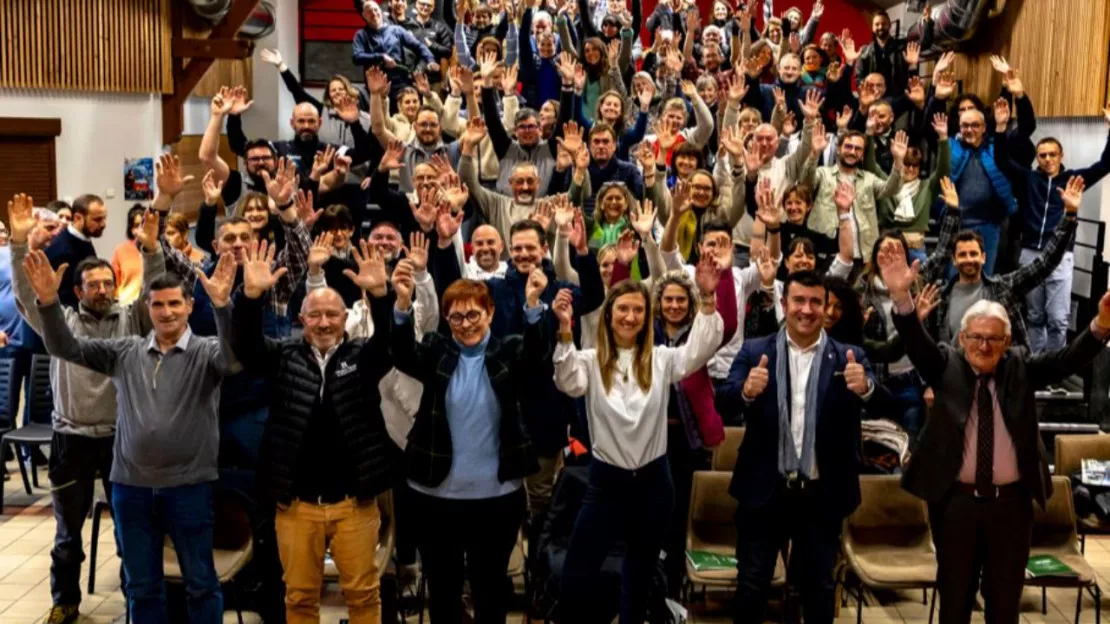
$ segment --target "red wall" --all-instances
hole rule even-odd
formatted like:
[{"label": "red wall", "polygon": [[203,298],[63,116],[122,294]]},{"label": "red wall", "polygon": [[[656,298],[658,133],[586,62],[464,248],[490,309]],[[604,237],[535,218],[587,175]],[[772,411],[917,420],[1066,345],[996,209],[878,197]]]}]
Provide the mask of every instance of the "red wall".
[{"label": "red wall", "polygon": [[[817,37],[827,31],[831,31],[839,35],[844,28],[850,29],[855,39],[858,48],[870,41],[870,23],[867,15],[846,0],[824,0],[825,10],[818,27]],[[776,0],[773,5],[775,14],[780,15],[790,7],[797,6],[803,11],[803,15],[807,20],[813,4],[813,0]],[[703,23],[707,22],[711,12],[713,0],[697,0]],[[657,0],[643,0],[643,14],[645,19],[651,14],[657,4]],[[758,29],[763,30],[762,5],[755,21]],[[734,0],[729,0],[730,4],[734,4]]]}]

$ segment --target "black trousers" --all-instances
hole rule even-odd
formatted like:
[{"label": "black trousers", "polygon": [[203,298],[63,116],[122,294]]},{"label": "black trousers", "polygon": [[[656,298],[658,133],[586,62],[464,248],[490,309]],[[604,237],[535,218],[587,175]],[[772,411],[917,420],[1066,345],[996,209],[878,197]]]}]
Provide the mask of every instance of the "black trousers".
[{"label": "black trousers", "polygon": [[51,551],[51,588],[54,605],[79,605],[82,598],[80,583],[81,566],[85,558],[82,540],[82,528],[93,501],[96,472],[100,470],[100,477],[107,496],[111,498],[111,486],[108,480],[113,458],[113,437],[97,438],[55,432],[52,437],[48,471],[52,487],[53,511],[56,523],[54,545]]},{"label": "black trousers", "polygon": [[464,578],[469,579],[475,614],[473,621],[477,624],[505,624],[510,596],[507,580],[508,565],[525,513],[526,491],[522,487],[516,491],[496,498],[469,500],[438,498],[410,489],[412,517],[419,525],[417,543],[430,592],[429,620],[435,624],[455,624],[463,621],[462,598]]},{"label": "black trousers", "polygon": [[834,621],[835,599],[834,564],[841,547],[840,540],[842,518],[832,516],[824,509],[818,480],[807,484],[804,490],[787,490],[785,481],[766,506],[752,510],[739,509],[736,515],[738,576],[733,618],[735,623],[754,624],[762,622],[770,587],[779,553],[786,543],[790,542],[790,581],[800,591],[804,621],[808,624],[830,624]]},{"label": "black trousers", "polygon": [[1002,489],[999,498],[987,500],[977,498],[954,487],[943,499],[929,505],[930,522],[937,553],[940,606],[940,624],[967,624],[970,620],[977,589],[981,589],[984,599],[986,623],[991,624],[1013,624],[1020,620],[1020,604],[1031,540],[1033,513],[1031,497],[1026,489],[1019,485]]},{"label": "black trousers", "polygon": [[668,424],[667,456],[674,485],[674,504],[670,525],[664,545],[665,556],[664,566],[667,582],[668,597],[677,598],[680,594],[685,576],[685,555],[689,509],[692,492],[693,472],[700,470],[708,470],[710,466],[710,454],[704,449],[691,449],[682,424]]}]

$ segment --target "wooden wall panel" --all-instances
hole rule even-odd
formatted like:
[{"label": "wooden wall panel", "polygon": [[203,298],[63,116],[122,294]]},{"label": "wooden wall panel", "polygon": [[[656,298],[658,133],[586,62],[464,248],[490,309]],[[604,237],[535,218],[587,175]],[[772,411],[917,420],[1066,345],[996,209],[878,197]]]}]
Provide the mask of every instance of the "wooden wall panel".
[{"label": "wooden wall panel", "polygon": [[77,90],[109,92],[172,93],[172,70],[170,62],[170,0],[2,0],[0,7],[0,87]]},{"label": "wooden wall panel", "polygon": [[1002,76],[991,69],[990,54],[1002,54],[1019,72],[1039,117],[1066,117],[1098,115],[1107,101],[1108,73],[1110,69],[1110,3],[1106,0],[1009,0],[1003,14],[997,18],[984,22],[975,38],[959,56],[956,65],[957,75],[964,83],[963,91],[977,93],[989,102],[998,95]]}]

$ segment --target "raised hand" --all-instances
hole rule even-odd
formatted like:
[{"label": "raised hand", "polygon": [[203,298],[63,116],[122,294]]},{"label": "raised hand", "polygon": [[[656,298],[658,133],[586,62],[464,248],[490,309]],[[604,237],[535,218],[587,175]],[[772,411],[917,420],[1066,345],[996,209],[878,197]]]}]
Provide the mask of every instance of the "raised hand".
[{"label": "raised hand", "polygon": [[409,245],[405,250],[414,270],[418,271],[425,271],[427,268],[429,253],[429,242],[423,232],[411,232],[409,239]]},{"label": "raised hand", "polygon": [[420,95],[426,97],[431,94],[431,87],[426,73],[421,71],[413,72],[413,83],[414,87]]},{"label": "raised hand", "polygon": [[573,296],[571,290],[565,288],[559,290],[556,295],[552,304],[552,310],[559,322],[560,327],[560,331],[570,332],[572,328],[573,318]]},{"label": "raised hand", "polygon": [[272,178],[267,170],[262,169],[261,174],[267,190],[268,195],[272,198],[279,207],[287,206],[292,200],[295,191],[299,185],[299,177],[296,172],[296,166],[289,158],[281,158],[278,163],[276,175]]},{"label": "raised hand", "polygon": [[860,53],[855,44],[854,39],[848,29],[844,29],[840,41],[844,54],[844,58],[847,65],[855,65]]},{"label": "raised hand", "polygon": [[247,258],[243,265],[243,280],[244,294],[248,297],[253,299],[261,296],[275,286],[281,277],[287,273],[287,268],[279,267],[276,271],[272,269],[277,245],[272,245],[266,240],[259,241],[255,240],[251,244],[247,254]]},{"label": "raised hand", "polygon": [[263,62],[279,67],[283,64],[283,59],[281,53],[275,49],[268,49],[264,48],[260,50],[260,58]]},{"label": "raised hand", "polygon": [[548,284],[548,279],[542,268],[535,268],[529,275],[526,285],[525,294],[527,307],[534,308],[540,304],[540,297],[545,290]]},{"label": "raised hand", "polygon": [[846,355],[848,362],[844,371],[844,377],[846,385],[848,389],[860,396],[866,395],[870,387],[870,383],[867,377],[863,365],[857,362],[853,349],[848,349]]},{"label": "raised hand", "polygon": [[559,57],[558,70],[564,86],[568,86],[573,85],[574,81],[577,64],[573,56],[568,52],[562,52]]},{"label": "raised hand", "polygon": [[519,68],[517,64],[513,64],[509,66],[506,66],[502,76],[502,91],[506,96],[515,94],[518,83],[518,78]]},{"label": "raised hand", "polygon": [[619,38],[617,38],[609,42],[607,46],[607,53],[610,66],[614,67],[619,65],[621,42]]},{"label": "raised hand", "polygon": [[336,155],[336,148],[331,145],[325,145],[325,149],[321,151],[317,151],[314,156],[313,163],[310,174],[310,178],[318,181],[331,167]]},{"label": "raised hand", "polygon": [[757,205],[756,218],[763,222],[769,230],[773,230],[779,227],[781,220],[782,212],[775,201],[774,191],[771,186],[770,176],[766,176],[758,182],[756,193]]},{"label": "raised hand", "polygon": [[767,286],[773,286],[778,268],[775,259],[771,258],[769,250],[766,246],[759,247],[754,259],[761,280],[761,284]]},{"label": "raised hand", "polygon": [[209,169],[205,174],[202,180],[202,190],[204,198],[204,202],[206,206],[213,207],[218,205],[222,196],[224,181],[216,181],[214,170]]},{"label": "raised hand", "polygon": [[576,210],[574,220],[572,221],[570,233],[567,240],[580,256],[588,253],[588,239],[585,225],[584,216],[580,210]]},{"label": "raised hand", "polygon": [[823,126],[816,126],[812,135],[812,145],[811,152],[816,158],[825,151],[829,144],[829,135],[824,130]]},{"label": "raised hand", "polygon": [[736,104],[743,100],[749,90],[744,73],[734,71],[727,75],[727,82],[728,98],[730,102]]},{"label": "raised hand", "polygon": [[670,151],[678,141],[678,132],[666,119],[658,119],[655,124],[654,129],[656,139],[660,152],[664,154]]},{"label": "raised hand", "polygon": [[769,383],[768,356],[765,354],[761,356],[758,365],[750,370],[748,376],[743,385],[742,392],[743,397],[749,400],[753,400],[760,396],[764,391]]},{"label": "raised hand", "polygon": [[155,181],[159,194],[164,194],[172,198],[179,194],[186,184],[195,180],[193,175],[184,176],[181,169],[180,160],[176,155],[166,154],[161,154],[155,164]]},{"label": "raised hand", "polygon": [[830,62],[826,72],[826,78],[828,83],[835,83],[839,82],[843,75],[843,66],[839,61],[835,61]]},{"label": "raised hand", "polygon": [[565,123],[563,127],[563,137],[558,138],[558,143],[571,154],[577,154],[578,150],[583,144],[583,135],[584,129],[580,128],[576,122],[571,121]]},{"label": "raised hand", "polygon": [[834,193],[834,203],[839,214],[848,214],[851,210],[856,196],[856,192],[854,183],[847,180],[840,181]]},{"label": "raised hand", "polygon": [[327,261],[331,258],[334,239],[334,232],[326,232],[317,236],[309,250],[307,258],[307,263],[311,273],[317,273]]},{"label": "raised hand", "polygon": [[954,94],[957,85],[954,74],[949,71],[942,71],[940,72],[934,72],[934,95],[939,100],[947,100]]},{"label": "raised hand", "polygon": [[552,199],[554,214],[554,222],[558,232],[564,235],[569,234],[570,227],[575,215],[575,211],[566,194],[562,194]]},{"label": "raised hand", "polygon": [[681,80],[681,90],[684,96],[689,100],[693,101],[696,96],[697,98],[697,90],[694,82],[687,80]]},{"label": "raised hand", "polygon": [[[195,269],[197,277],[215,308],[225,308],[230,302],[230,296],[234,285],[236,270],[236,264],[233,252],[227,252],[220,256],[211,276],[206,275],[199,267]],[[265,291],[248,290],[244,281],[244,294],[252,299],[260,297]],[[267,264],[267,273],[269,269]]]},{"label": "raised hand", "polygon": [[722,277],[722,270],[718,267],[717,262],[708,254],[700,257],[697,265],[695,269],[695,282],[698,288],[699,294],[703,301],[715,296],[718,285]]},{"label": "raised hand", "polygon": [[385,74],[379,67],[371,66],[365,70],[365,78],[367,89],[372,95],[382,96],[388,94],[390,87],[390,83]]},{"label": "raised hand", "polygon": [[932,126],[938,138],[938,140],[943,141],[947,140],[948,134],[948,118],[946,114],[942,113],[936,113],[933,118]]},{"label": "raised hand", "polygon": [[406,258],[399,261],[395,267],[390,278],[396,297],[395,307],[399,310],[410,310],[415,289],[415,285],[414,274],[416,270],[411,259]]},{"label": "raised hand", "polygon": [[1004,57],[1000,55],[990,55],[990,61],[993,68],[1000,73],[1005,74],[1009,72],[1012,68]]},{"label": "raised hand", "polygon": [[655,208],[650,200],[645,199],[642,203],[642,208],[632,205],[632,220],[631,224],[633,228],[643,241],[651,238],[657,212]]},{"label": "raised hand", "polygon": [[854,114],[853,110],[850,106],[845,105],[840,113],[837,114],[836,119],[836,125],[839,133],[846,132]]},{"label": "raised hand", "polygon": [[959,198],[954,184],[949,177],[943,177],[940,179],[941,191],[941,196],[948,208],[948,209],[957,210],[959,209]]},{"label": "raised hand", "polygon": [[22,193],[14,195],[7,203],[9,218],[9,234],[11,242],[21,244],[27,242],[28,235],[38,222],[38,218],[34,215],[33,200],[31,196]]},{"label": "raised hand", "polygon": [[891,294],[891,298],[896,302],[909,300],[910,290],[918,275],[920,262],[916,260],[908,266],[904,248],[901,244],[891,241],[881,246],[877,257],[881,278]]},{"label": "raised hand", "polygon": [[680,215],[690,209],[691,205],[691,196],[689,183],[685,180],[677,180],[672,193],[672,202],[673,210],[676,215]]},{"label": "raised hand", "polygon": [[919,41],[909,41],[903,54],[906,63],[908,67],[916,67],[919,63],[921,47]]},{"label": "raised hand", "polygon": [[360,118],[360,114],[356,99],[350,95],[345,93],[335,100],[333,103],[336,115],[348,124],[357,123]]},{"label": "raised hand", "polygon": [[40,305],[49,305],[57,301],[57,294],[62,276],[69,265],[65,262],[55,270],[42,250],[30,250],[23,260],[23,268]]},{"label": "raised hand", "polygon": [[439,239],[438,246],[445,249],[452,244],[454,236],[459,230],[463,221],[465,216],[464,212],[460,210],[455,213],[452,212],[450,205],[446,203],[442,203],[436,210],[435,223],[435,227]]},{"label": "raised hand", "polygon": [[454,211],[462,210],[469,198],[469,190],[467,186],[462,183],[460,178],[455,172],[450,172],[444,178],[442,184],[441,199],[449,204],[449,207]]},{"label": "raised hand", "polygon": [[547,199],[539,199],[529,217],[530,219],[535,221],[541,225],[545,231],[549,230],[554,216],[554,209],[551,200]]},{"label": "raised hand", "polygon": [[636,260],[640,247],[640,242],[635,236],[632,230],[626,228],[620,235],[616,244],[617,261],[621,264],[629,265]]},{"label": "raised hand", "polygon": [[1074,215],[1078,212],[1082,199],[1082,195],[1085,188],[1085,182],[1082,176],[1071,176],[1067,183],[1066,188],[1057,190],[1060,195],[1063,202],[1066,214]]},{"label": "raised hand", "polygon": [[908,150],[909,139],[905,131],[899,130],[891,143],[890,150],[895,163],[900,166]]},{"label": "raised hand", "polygon": [[819,118],[821,109],[824,103],[825,99],[817,89],[808,89],[806,93],[804,100],[801,104],[800,107],[807,120],[813,121]]},{"label": "raised hand", "polygon": [[574,165],[576,171],[584,172],[588,170],[589,165],[591,161],[591,156],[587,147],[584,144],[579,147],[577,152],[574,157]]},{"label": "raised hand", "polygon": [[404,168],[403,157],[405,150],[404,144],[398,140],[390,140],[379,163],[378,168],[379,172],[388,172]]},{"label": "raised hand", "polygon": [[[649,175],[655,173],[656,161],[655,152],[647,142],[642,142],[636,153],[636,156],[642,168],[645,175]],[[1108,121],[1110,121],[1110,107],[1107,110]],[[657,130],[659,129],[657,125]]]},{"label": "raised hand", "polygon": [[222,117],[227,115],[230,111],[232,106],[231,97],[231,91],[230,87],[222,86],[219,91],[212,99],[210,105],[210,112],[213,117]]},{"label": "raised hand", "polygon": [[368,291],[375,296],[381,296],[385,294],[387,279],[385,261],[380,250],[375,246],[369,244],[366,240],[362,239],[357,247],[353,246],[351,252],[358,269],[357,273],[349,268],[343,271],[345,276],[362,289]]},{"label": "raised hand", "polygon": [[294,202],[298,217],[302,222],[305,228],[311,229],[322,214],[324,209],[314,210],[314,203],[312,190],[307,192],[299,189],[294,196]]},{"label": "raised hand", "polygon": [[144,212],[142,224],[140,230],[136,235],[136,239],[141,244],[143,249],[148,252],[153,252],[159,247],[159,233],[160,215],[158,211],[149,206]]},{"label": "raised hand", "polygon": [[1003,76],[1003,83],[1015,98],[1023,98],[1025,91],[1018,69],[1012,69]]},{"label": "raised hand", "polygon": [[801,49],[801,39],[797,32],[791,32],[788,42],[790,51],[795,53],[799,53]]},{"label": "raised hand", "polygon": [[797,120],[794,112],[790,111],[786,115],[783,121],[782,130],[782,134],[785,136],[793,135],[797,130]]},{"label": "raised hand", "polygon": [[925,105],[926,95],[925,89],[921,80],[918,76],[914,76],[909,80],[908,87],[905,92],[909,101],[915,105],[918,109],[923,109]]},{"label": "raised hand", "polygon": [[650,108],[652,102],[654,98],[654,92],[650,89],[639,85],[636,89],[636,96],[642,112],[647,112]]},{"label": "raised hand", "polygon": [[244,86],[240,85],[235,87],[231,90],[230,105],[229,115],[240,115],[248,110],[252,106],[253,100],[247,100],[247,90]]},{"label": "raised hand", "polygon": [[491,82],[498,62],[497,54],[493,52],[489,52],[481,55],[479,62],[479,75],[483,80],[487,81],[487,86],[492,86]]},{"label": "raised hand", "polygon": [[1010,120],[1011,114],[1010,106],[1006,99],[1000,97],[994,102],[993,107],[994,120],[996,125],[996,129],[1004,130]]},{"label": "raised hand", "polygon": [[475,116],[467,121],[466,127],[461,138],[463,142],[472,147],[478,145],[487,135],[487,128],[484,121],[481,117]]},{"label": "raised hand", "polygon": [[939,306],[941,290],[935,283],[927,283],[918,295],[915,301],[915,308],[919,319],[923,322],[927,319],[934,309]]}]

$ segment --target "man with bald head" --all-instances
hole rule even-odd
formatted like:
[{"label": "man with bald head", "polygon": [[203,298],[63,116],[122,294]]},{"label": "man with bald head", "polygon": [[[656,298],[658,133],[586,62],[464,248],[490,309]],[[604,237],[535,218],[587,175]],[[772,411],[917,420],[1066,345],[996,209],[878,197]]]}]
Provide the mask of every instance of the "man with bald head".
[{"label": "man with bald head", "polygon": [[[1017,210],[1017,203],[1011,183],[998,163],[1005,155],[999,154],[996,158],[994,137],[988,130],[984,114],[976,108],[961,113],[958,136],[948,139],[951,151],[950,163],[951,177],[959,194],[963,227],[977,232],[983,238],[983,248],[986,258],[983,268],[983,275],[993,275],[997,256],[1002,223]],[[999,132],[1006,133],[1004,121]]]},{"label": "man with bald head", "polygon": [[381,622],[381,605],[375,555],[381,520],[375,497],[391,487],[395,450],[389,439],[380,409],[379,381],[391,368],[387,349],[393,302],[387,287],[385,263],[377,249],[361,241],[361,252],[352,249],[359,269],[350,279],[368,293],[375,332],[370,339],[348,339],[344,329],[348,313],[341,296],[331,288],[314,289],[304,298],[299,317],[305,329],[302,339],[269,340],[261,331],[264,294],[270,290],[283,271],[272,271],[269,255],[254,242],[243,267],[243,292],[233,312],[231,347],[245,368],[265,375],[271,382],[271,410],[258,471],[259,492],[277,506],[275,525],[279,554],[284,571],[286,618],[289,622],[319,621],[320,592],[328,543],[338,571],[351,623]]},{"label": "man with bald head", "polygon": [[504,251],[504,242],[497,229],[489,225],[481,225],[474,230],[471,237],[471,257],[463,266],[463,274],[466,279],[485,280],[492,278],[504,278],[507,267],[507,263],[502,258]]}]

